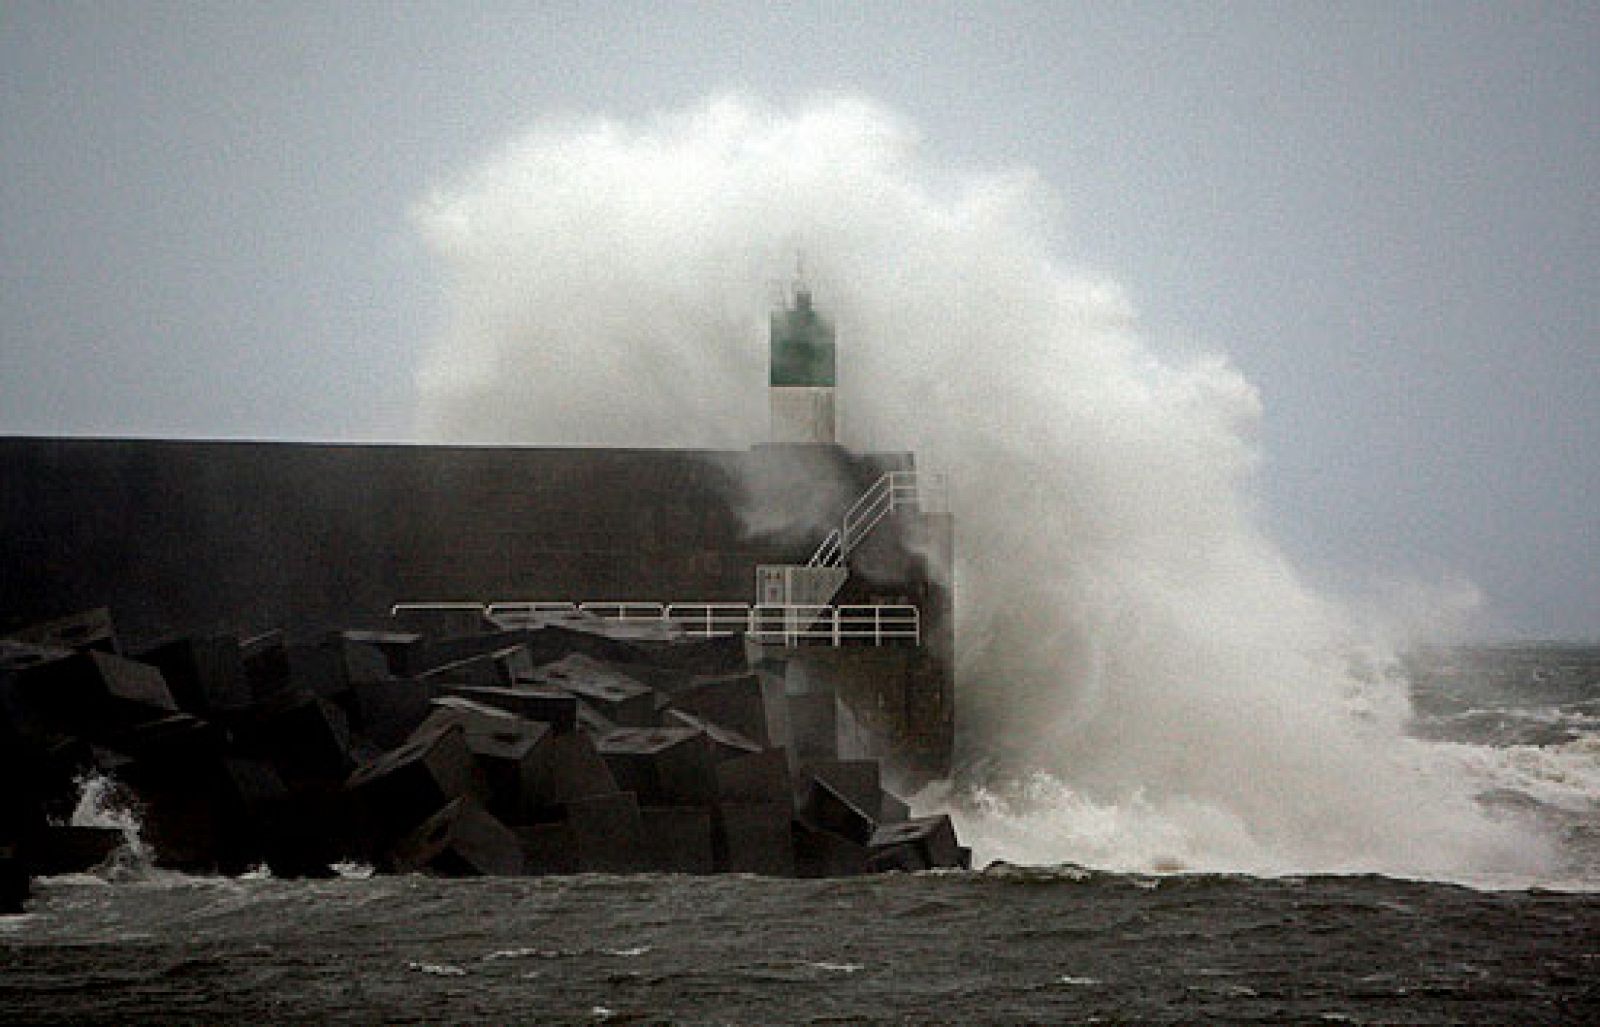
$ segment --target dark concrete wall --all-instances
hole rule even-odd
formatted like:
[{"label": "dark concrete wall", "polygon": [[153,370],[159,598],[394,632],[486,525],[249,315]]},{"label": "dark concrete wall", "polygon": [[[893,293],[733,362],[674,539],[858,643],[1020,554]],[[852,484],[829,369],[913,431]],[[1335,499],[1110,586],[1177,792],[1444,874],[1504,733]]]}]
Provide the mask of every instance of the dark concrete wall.
[{"label": "dark concrete wall", "polygon": [[124,637],[139,641],[184,631],[289,629],[293,635],[379,620],[395,601],[529,599],[693,601],[751,601],[756,563],[804,562],[829,524],[885,469],[911,467],[907,454],[851,456],[838,449],[764,447],[749,451],[534,449],[0,437],[0,630],[92,607],[109,606]]}]

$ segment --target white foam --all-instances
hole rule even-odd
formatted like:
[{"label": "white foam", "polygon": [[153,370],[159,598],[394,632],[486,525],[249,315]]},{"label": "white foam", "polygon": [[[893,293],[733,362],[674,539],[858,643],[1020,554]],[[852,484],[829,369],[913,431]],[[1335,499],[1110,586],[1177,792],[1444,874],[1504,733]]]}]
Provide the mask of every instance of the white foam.
[{"label": "white foam", "polygon": [[465,976],[468,972],[463,968],[455,965],[430,963],[417,961],[411,961],[406,965],[409,970],[429,975],[454,977]]},{"label": "white foam", "polygon": [[967,745],[1037,774],[975,795],[963,810],[962,835],[990,857],[1122,867],[1361,869],[1449,876],[1491,871],[1539,874],[1549,851],[1483,811],[1447,754],[1404,740],[1408,695],[1389,670],[1385,627],[1472,604],[1471,585],[1395,590],[1395,617],[1360,615],[1310,589],[1259,526],[1253,485],[1262,397],[1221,354],[1166,355],[1141,336],[1133,303],[1113,281],[1073,268],[1057,219],[1060,202],[1030,169],[958,172],[931,162],[914,127],[866,100],[833,98],[783,112],[744,98],[725,98],[633,123],[601,118],[536,127],[420,202],[416,222],[442,264],[451,310],[420,375],[426,429],[444,440],[538,445],[747,446],[764,440],[766,284],[804,248],[819,304],[838,320],[841,440],[857,448],[911,448],[923,466],[949,471],[958,532],[959,720]]}]

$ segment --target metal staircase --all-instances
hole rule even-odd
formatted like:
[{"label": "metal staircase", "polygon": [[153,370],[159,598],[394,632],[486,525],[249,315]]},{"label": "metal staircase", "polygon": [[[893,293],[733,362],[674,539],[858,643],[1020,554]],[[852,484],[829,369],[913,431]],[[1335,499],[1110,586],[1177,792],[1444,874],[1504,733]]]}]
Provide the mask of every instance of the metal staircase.
[{"label": "metal staircase", "polygon": [[945,483],[942,475],[923,475],[915,471],[891,471],[883,474],[857,501],[845,515],[841,527],[833,530],[826,536],[808,562],[809,567],[844,567],[852,551],[866,539],[882,520],[897,509],[910,508],[922,511],[943,503]]}]

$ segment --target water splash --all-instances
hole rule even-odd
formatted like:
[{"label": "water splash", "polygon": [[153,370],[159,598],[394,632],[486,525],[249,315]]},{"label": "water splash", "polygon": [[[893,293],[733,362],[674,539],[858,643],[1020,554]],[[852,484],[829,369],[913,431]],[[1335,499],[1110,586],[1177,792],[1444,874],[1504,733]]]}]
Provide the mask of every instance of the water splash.
[{"label": "water splash", "polygon": [[79,797],[70,819],[72,826],[115,828],[123,834],[125,844],[113,854],[104,872],[113,878],[145,876],[153,867],[153,854],[143,840],[135,800],[116,780],[97,771],[90,771],[77,779]]},{"label": "water splash", "polygon": [[1260,526],[1253,488],[1262,397],[1221,354],[1170,355],[1141,336],[1133,303],[1114,282],[1070,266],[1059,226],[1059,201],[1030,169],[956,172],[929,159],[913,126],[865,99],[833,98],[785,112],[737,96],[631,123],[602,118],[537,127],[420,202],[415,220],[445,269],[450,316],[420,374],[425,431],[451,442],[742,447],[764,440],[765,283],[786,271],[803,248],[818,299],[838,323],[841,441],[855,448],[906,448],[950,475],[957,526],[962,747],[1007,780],[985,781],[964,805],[963,834],[991,858],[1122,865],[1413,871],[1446,876],[1490,867],[1536,873],[1549,861],[1545,846],[1484,810],[1438,751],[1404,737],[1409,705],[1404,685],[1385,673],[1388,618],[1353,610],[1310,589]]}]

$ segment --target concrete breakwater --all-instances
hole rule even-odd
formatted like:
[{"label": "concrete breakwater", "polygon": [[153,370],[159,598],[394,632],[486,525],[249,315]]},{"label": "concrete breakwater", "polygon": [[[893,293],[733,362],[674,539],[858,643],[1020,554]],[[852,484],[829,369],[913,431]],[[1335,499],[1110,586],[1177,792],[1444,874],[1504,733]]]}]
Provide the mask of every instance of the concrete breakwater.
[{"label": "concrete breakwater", "polygon": [[446,611],[412,613],[386,630],[337,630],[311,642],[289,642],[278,631],[246,639],[221,633],[185,636],[125,653],[108,614],[100,610],[22,629],[0,644],[1,733],[7,800],[0,821],[0,851],[15,906],[19,876],[93,864],[121,839],[106,830],[60,827],[84,773],[106,774],[126,789],[156,863],[190,871],[234,873],[263,864],[279,875],[326,875],[335,861],[362,860],[383,871],[481,875],[640,871],[825,876],[967,865],[947,816],[911,818],[905,803],[884,788],[881,764],[849,751],[850,712],[824,677],[733,635],[690,640],[659,626],[626,626],[583,615],[525,616],[514,622]]}]

